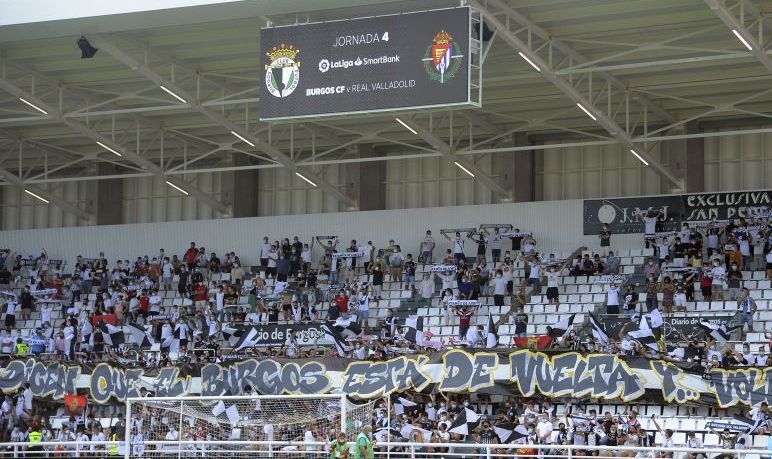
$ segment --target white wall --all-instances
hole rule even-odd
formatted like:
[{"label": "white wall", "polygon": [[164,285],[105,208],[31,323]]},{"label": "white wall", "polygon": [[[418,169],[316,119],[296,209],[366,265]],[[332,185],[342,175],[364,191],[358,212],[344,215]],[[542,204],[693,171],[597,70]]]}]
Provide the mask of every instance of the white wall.
[{"label": "white wall", "polygon": [[[219,254],[233,250],[247,263],[256,264],[258,256],[258,248],[263,236],[268,235],[272,240],[297,235],[306,242],[316,235],[339,235],[342,245],[354,238],[361,242],[372,240],[376,246],[383,246],[392,238],[403,247],[404,251],[415,253],[426,229],[432,229],[438,244],[440,240],[439,230],[443,228],[470,227],[485,223],[513,223],[522,230],[533,231],[541,250],[570,252],[582,245],[597,246],[598,237],[582,235],[582,200],[533,203],[503,204],[326,214],[194,221],[20,231],[8,231],[0,233],[0,245],[27,254],[37,253],[43,246],[51,257],[71,260],[78,255],[93,257],[103,250],[108,259],[137,257],[146,254],[155,254],[163,247],[167,254],[182,254],[192,240]],[[612,243],[630,245],[640,243],[640,235],[616,236]],[[471,242],[466,253],[473,255],[475,250]],[[446,244],[439,244],[444,251]]]},{"label": "white wall", "polygon": [[[263,169],[259,171],[258,184],[258,211],[260,216],[281,215],[311,214],[344,211],[345,207],[337,202],[335,198],[323,193],[320,189],[312,187],[287,169]],[[346,187],[345,175],[345,165],[339,164],[326,166],[322,171],[314,171],[329,183],[342,190]]]},{"label": "white wall", "polygon": [[[212,209],[208,206],[198,202],[194,197],[184,195],[178,191],[170,187],[163,181],[155,177],[142,177],[123,180],[123,221],[127,223],[144,223],[170,221],[211,219],[214,215]],[[195,180],[191,183],[214,198],[220,200],[222,173],[192,175]]]}]

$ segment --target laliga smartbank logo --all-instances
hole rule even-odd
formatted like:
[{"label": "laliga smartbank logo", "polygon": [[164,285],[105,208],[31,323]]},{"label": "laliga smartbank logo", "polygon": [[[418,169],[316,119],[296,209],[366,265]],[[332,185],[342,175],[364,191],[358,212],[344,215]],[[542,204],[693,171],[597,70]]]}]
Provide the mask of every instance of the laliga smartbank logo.
[{"label": "laliga smartbank logo", "polygon": [[271,94],[276,97],[283,98],[288,96],[298,87],[300,74],[299,72],[300,62],[296,59],[300,51],[292,45],[282,44],[272,47],[268,53],[266,53],[270,61],[269,65],[265,65],[265,83],[266,87]]}]

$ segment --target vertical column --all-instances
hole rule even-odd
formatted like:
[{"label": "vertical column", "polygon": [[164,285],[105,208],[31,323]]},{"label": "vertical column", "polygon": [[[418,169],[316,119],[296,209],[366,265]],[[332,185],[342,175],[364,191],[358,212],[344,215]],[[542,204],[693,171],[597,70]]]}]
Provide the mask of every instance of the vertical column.
[{"label": "vertical column", "polygon": [[[96,214],[97,218],[96,225],[111,225],[123,223],[123,179],[103,179],[105,180],[88,181],[86,210],[90,211]],[[114,165],[106,163],[97,163],[97,175],[116,175],[117,171]]]},{"label": "vertical column", "polygon": [[[535,172],[534,151],[530,150],[524,150],[505,153],[493,153],[493,170],[497,172],[497,179],[501,185],[509,188],[513,191],[513,202],[529,202],[535,200],[535,185],[534,176]],[[512,135],[512,145],[517,147],[531,145],[526,133],[516,133]]]},{"label": "vertical column", "polygon": [[[386,173],[386,164],[382,161],[351,163],[346,165],[346,181],[347,185],[346,193],[358,200],[359,210],[363,211],[372,210],[384,210],[386,207],[386,191],[385,187]],[[357,146],[358,154],[360,158],[374,157],[376,154],[372,144],[361,144]]]},{"label": "vertical column", "polygon": [[[667,159],[669,164],[669,169],[678,177],[683,178],[685,185],[685,192],[699,192],[704,191],[704,139],[700,138],[695,138],[691,139],[680,139],[667,141],[663,142],[661,149],[665,155],[663,159]],[[686,134],[694,134],[702,132],[696,120],[686,124],[685,129]],[[674,191],[668,184],[663,182],[663,193]]]},{"label": "vertical column", "polygon": [[[704,138],[691,138],[686,140],[686,172],[685,176],[686,186],[686,191],[692,193],[705,191],[704,143]],[[696,120],[686,124],[686,130],[687,134],[695,134],[703,132]]]},{"label": "vertical column", "polygon": [[5,195],[7,186],[0,186],[0,231],[5,230],[5,218],[6,208]]},{"label": "vertical column", "polygon": [[[221,198],[223,203],[231,205],[232,211],[232,217],[237,218],[258,216],[258,194],[259,172],[258,168],[250,170],[237,170],[224,172],[221,181]],[[231,155],[231,164],[235,166],[249,165],[248,159],[242,155],[238,154]]]}]

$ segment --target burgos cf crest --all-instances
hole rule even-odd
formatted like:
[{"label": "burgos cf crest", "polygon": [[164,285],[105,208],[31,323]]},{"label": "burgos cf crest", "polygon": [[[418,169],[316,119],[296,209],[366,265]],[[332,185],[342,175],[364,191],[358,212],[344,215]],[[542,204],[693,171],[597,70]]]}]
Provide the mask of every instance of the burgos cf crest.
[{"label": "burgos cf crest", "polygon": [[423,61],[425,69],[431,80],[442,83],[454,77],[461,67],[463,55],[459,54],[460,48],[458,44],[454,42],[450,34],[443,30],[434,36],[433,44],[427,47]]},{"label": "burgos cf crest", "polygon": [[300,50],[291,45],[287,45],[282,43],[279,47],[274,46],[267,54],[271,63],[265,66],[265,84],[267,89],[273,96],[281,98],[289,96],[297,87],[299,83],[299,71],[300,63],[296,57]]}]

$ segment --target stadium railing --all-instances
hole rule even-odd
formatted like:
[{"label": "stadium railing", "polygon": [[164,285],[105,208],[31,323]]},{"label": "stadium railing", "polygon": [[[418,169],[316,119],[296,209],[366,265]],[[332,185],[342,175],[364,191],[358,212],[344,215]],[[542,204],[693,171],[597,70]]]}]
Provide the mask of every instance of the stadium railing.
[{"label": "stadium railing", "polygon": [[[195,441],[147,441],[133,445],[127,455],[123,442],[118,442],[119,448],[118,454],[111,454],[110,446],[115,446],[116,442],[78,442],[0,443],[0,458],[92,457],[158,458],[163,459],[206,457],[257,457],[275,459],[301,458],[306,457],[316,458],[329,457],[329,443],[294,441],[273,442],[261,441],[226,441],[199,440]],[[772,450],[747,449],[737,450],[710,448],[689,448],[680,445],[672,448],[654,447],[550,445],[455,443],[407,443],[401,442],[379,443],[375,442],[374,457],[380,459],[473,458],[477,459],[504,458],[561,458],[580,459],[594,457],[589,452],[597,452],[600,457],[686,458],[688,453],[708,458],[729,457],[740,459],[757,459],[772,458]],[[354,443],[350,443],[351,458],[353,454]],[[27,450],[33,445],[39,450]],[[96,446],[97,450],[92,453],[91,446]]]}]

